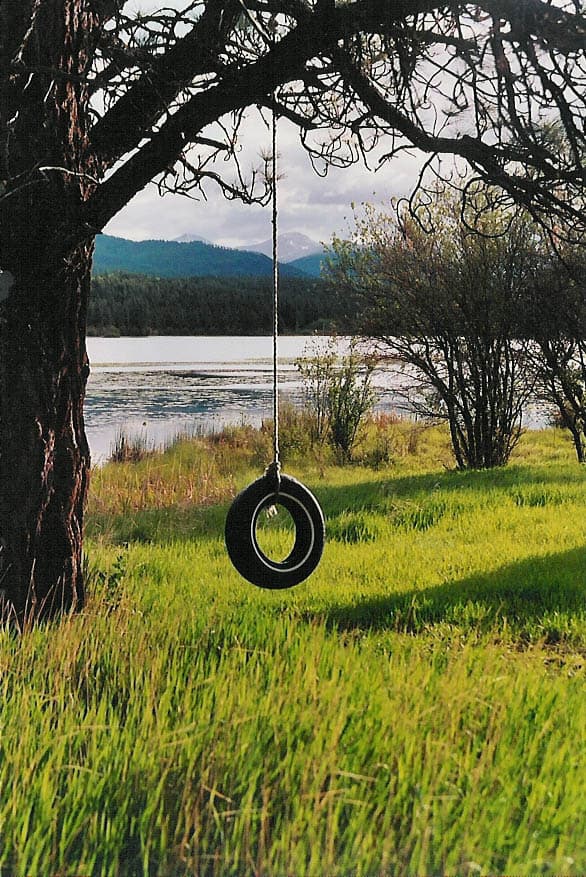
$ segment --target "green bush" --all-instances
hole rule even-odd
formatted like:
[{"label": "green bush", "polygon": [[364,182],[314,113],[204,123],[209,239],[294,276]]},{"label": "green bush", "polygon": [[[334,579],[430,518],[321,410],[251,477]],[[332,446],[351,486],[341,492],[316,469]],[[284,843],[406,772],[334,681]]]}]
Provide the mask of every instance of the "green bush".
[{"label": "green bush", "polygon": [[313,440],[320,442],[329,441],[342,462],[352,459],[352,452],[365,417],[373,408],[377,396],[371,385],[377,362],[373,355],[360,353],[357,339],[352,339],[347,353],[340,354],[336,337],[331,335],[324,346],[319,346],[315,341],[308,355],[300,358],[296,363],[303,379],[306,405],[313,416]]}]

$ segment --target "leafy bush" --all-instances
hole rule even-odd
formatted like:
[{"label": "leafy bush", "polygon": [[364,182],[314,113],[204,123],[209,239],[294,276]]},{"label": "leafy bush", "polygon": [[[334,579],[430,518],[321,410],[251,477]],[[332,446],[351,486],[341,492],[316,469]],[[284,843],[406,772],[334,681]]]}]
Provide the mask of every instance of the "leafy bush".
[{"label": "leafy bush", "polygon": [[339,354],[337,337],[331,336],[323,347],[314,341],[313,347],[306,356],[300,358],[296,364],[303,378],[306,404],[313,417],[313,438],[319,442],[328,440],[338,453],[342,461],[350,460],[360,427],[376,401],[376,394],[371,385],[377,362],[373,355],[360,353],[357,339],[352,339],[347,354]]},{"label": "leafy bush", "polygon": [[[410,409],[430,420],[448,422],[454,456],[459,469],[492,468],[506,464],[521,435],[523,409],[533,389],[534,377],[528,366],[529,341],[522,322],[537,255],[533,223],[524,215],[503,211],[484,211],[475,233],[471,232],[472,219],[448,191],[438,188],[420,208],[427,215],[433,234],[404,207],[394,207],[388,216],[364,204],[364,218],[357,220],[355,232],[349,242],[334,238],[328,276],[341,297],[350,301],[355,313],[355,329],[398,363],[410,382],[401,392]],[[470,190],[468,209],[486,207],[482,192]]]}]

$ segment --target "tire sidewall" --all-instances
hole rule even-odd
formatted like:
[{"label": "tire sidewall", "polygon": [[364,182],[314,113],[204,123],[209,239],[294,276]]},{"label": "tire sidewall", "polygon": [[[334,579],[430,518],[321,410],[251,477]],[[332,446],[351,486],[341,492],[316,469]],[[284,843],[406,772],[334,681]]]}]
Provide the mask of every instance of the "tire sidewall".
[{"label": "tire sidewall", "polygon": [[[325,525],[322,511],[315,497],[301,482],[291,476],[281,474],[279,490],[275,489],[274,480],[266,476],[261,477],[246,488],[235,498],[228,512],[225,528],[225,538],[227,550],[233,565],[243,577],[256,586],[269,589],[282,589],[292,587],[303,581],[314,571],[322,555],[325,539]],[[255,533],[258,517],[262,510],[271,504],[280,505],[288,510],[295,524],[295,543],[288,557],[283,562],[276,562],[267,557],[258,546]]]}]

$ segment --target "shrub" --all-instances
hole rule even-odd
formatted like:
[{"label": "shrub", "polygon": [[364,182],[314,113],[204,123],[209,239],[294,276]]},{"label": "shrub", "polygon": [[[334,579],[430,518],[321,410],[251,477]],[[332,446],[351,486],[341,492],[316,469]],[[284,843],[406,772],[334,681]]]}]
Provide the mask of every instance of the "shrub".
[{"label": "shrub", "polygon": [[306,406],[313,416],[313,438],[321,443],[327,439],[343,461],[350,460],[360,427],[376,401],[376,394],[371,385],[377,362],[373,355],[360,353],[356,338],[351,340],[348,353],[339,354],[337,339],[332,335],[323,348],[314,343],[311,353],[299,359],[296,364],[303,378]]}]

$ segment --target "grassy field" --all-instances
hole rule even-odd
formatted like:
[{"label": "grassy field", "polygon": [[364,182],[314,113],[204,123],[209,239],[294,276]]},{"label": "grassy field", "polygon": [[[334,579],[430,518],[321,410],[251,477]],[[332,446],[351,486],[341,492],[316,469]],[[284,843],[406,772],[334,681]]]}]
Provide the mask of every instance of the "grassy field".
[{"label": "grassy field", "polygon": [[[574,460],[569,442],[557,431],[527,434],[506,470],[454,473],[442,432],[379,426],[377,469],[364,465],[336,467],[317,455],[296,456],[292,439],[288,471],[302,478],[319,497],[327,518],[328,541],[322,563],[309,581],[288,592],[262,592],[240,579],[227,560],[222,539],[223,519],[232,493],[261,473],[266,440],[252,429],[176,446],[163,455],[94,472],[87,543],[91,597],[85,613],[20,637],[1,633],[0,875],[13,877],[262,875],[266,877],[378,877],[382,875],[586,875],[586,473]],[[273,529],[263,537],[276,550],[288,533]]]}]

